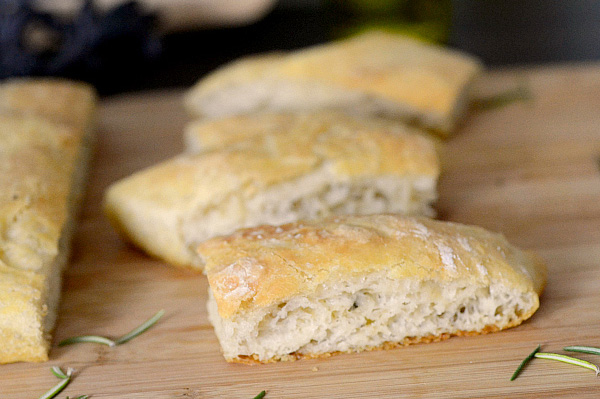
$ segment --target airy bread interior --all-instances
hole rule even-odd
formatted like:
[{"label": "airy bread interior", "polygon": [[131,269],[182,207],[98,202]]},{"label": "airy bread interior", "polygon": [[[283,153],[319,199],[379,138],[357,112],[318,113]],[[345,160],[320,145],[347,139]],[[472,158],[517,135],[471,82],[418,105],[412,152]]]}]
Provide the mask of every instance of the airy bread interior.
[{"label": "airy bread interior", "polygon": [[331,353],[361,351],[443,339],[453,335],[470,335],[499,330],[518,325],[537,310],[546,279],[546,266],[536,254],[515,248],[501,235],[477,227],[416,217],[388,214],[363,215],[352,215],[273,226],[266,225],[240,230],[228,236],[214,238],[201,243],[197,249],[199,257],[204,261],[210,286],[209,315],[222,346],[225,358],[230,361],[265,362],[327,355]]},{"label": "airy bread interior", "polygon": [[395,176],[341,180],[332,174],[325,164],[318,169],[293,181],[283,182],[257,194],[245,201],[238,195],[233,194],[220,202],[214,207],[198,209],[195,213],[183,218],[181,224],[181,232],[194,263],[198,261],[194,253],[197,244],[211,237],[228,234],[239,228],[268,224],[275,225],[300,220],[310,220],[335,215],[356,214],[360,215],[391,212],[409,215],[433,215],[434,212],[430,205],[436,198],[436,179],[432,176],[407,176],[403,178]]},{"label": "airy bread interior", "polygon": [[113,184],[105,195],[105,208],[114,225],[132,241],[150,253],[177,265],[202,269],[194,252],[198,243],[215,236],[228,234],[237,229],[264,224],[281,224],[297,220],[312,220],[332,215],[365,214],[388,212],[412,215],[433,215],[431,204],[436,198],[436,184],[439,173],[439,162],[435,141],[404,125],[376,120],[367,120],[334,113],[307,113],[303,114],[263,114],[259,116],[230,118],[214,121],[196,121],[186,132],[188,152],[142,171]]},{"label": "airy bread interior", "polygon": [[[346,112],[352,115],[383,117],[393,119],[398,118],[406,123],[435,129],[450,130],[453,126],[440,115],[433,112],[423,113],[407,105],[394,103],[361,92],[341,89],[321,83],[317,84],[309,82],[287,80],[274,78],[267,78],[230,86],[200,96],[191,94],[186,97],[186,107],[197,116],[208,118],[219,118],[236,115],[241,115],[264,112],[298,112],[320,110],[328,110],[340,112]],[[459,101],[453,114],[457,116],[464,112],[465,101]]]},{"label": "airy bread interior", "polygon": [[[539,306],[538,296],[533,292],[523,292],[500,284],[480,285],[457,281],[442,284],[435,280],[399,279],[390,278],[384,270],[369,275],[319,285],[314,293],[304,296],[296,296],[268,307],[252,309],[225,319],[220,316],[212,292],[209,291],[208,312],[225,357],[229,361],[244,362],[262,362],[321,356],[337,352],[352,352],[438,340],[453,335],[484,333],[499,330],[520,324],[523,319],[529,317]],[[483,267],[477,272],[485,276],[486,271]]]}]

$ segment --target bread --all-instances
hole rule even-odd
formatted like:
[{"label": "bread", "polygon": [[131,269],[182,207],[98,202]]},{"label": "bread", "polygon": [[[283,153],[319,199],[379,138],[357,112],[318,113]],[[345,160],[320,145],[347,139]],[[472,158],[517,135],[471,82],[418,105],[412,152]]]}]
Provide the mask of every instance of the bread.
[{"label": "bread", "polygon": [[205,266],[209,284],[208,312],[226,360],[232,362],[268,362],[400,346],[413,343],[437,341],[456,335],[480,334],[516,326],[531,316],[537,309],[546,278],[545,265],[538,257],[511,246],[502,236],[474,227],[424,218],[389,215],[335,217],[320,221],[293,223],[281,226],[263,226],[241,230],[229,236],[214,238],[199,245],[197,250]]},{"label": "bread", "polygon": [[81,196],[86,161],[90,144],[89,137],[96,101],[93,89],[87,85],[61,80],[31,79],[19,79],[0,84],[0,198],[0,363],[47,360],[51,333],[55,323],[61,284],[61,273],[68,258],[69,240],[73,230],[73,215]]},{"label": "bread", "polygon": [[186,95],[185,104],[190,115],[205,118],[212,118],[266,111],[290,111],[335,109],[355,115],[378,115],[406,121],[446,134],[452,130],[467,106],[469,85],[482,68],[480,62],[471,56],[396,34],[373,31],[344,40],[312,47],[285,54],[275,53],[244,58],[226,65],[200,80]]},{"label": "bread", "polygon": [[387,122],[363,120],[339,114],[313,113],[309,114],[267,114],[256,116],[243,116],[194,124],[187,131],[188,148],[200,154],[184,154],[126,178],[109,187],[105,199],[105,209],[112,222],[125,236],[148,252],[173,264],[201,269],[194,261],[194,245],[213,236],[232,232],[236,229],[265,223],[278,224],[300,219],[323,217],[332,214],[387,212],[401,212],[413,214],[431,214],[430,202],[435,199],[439,165],[434,141],[404,126]]},{"label": "bread", "polygon": [[0,84],[0,112],[35,117],[65,125],[87,132],[91,131],[94,120],[94,114],[96,95],[93,88],[84,83],[48,78],[39,78],[35,79],[11,79]]}]

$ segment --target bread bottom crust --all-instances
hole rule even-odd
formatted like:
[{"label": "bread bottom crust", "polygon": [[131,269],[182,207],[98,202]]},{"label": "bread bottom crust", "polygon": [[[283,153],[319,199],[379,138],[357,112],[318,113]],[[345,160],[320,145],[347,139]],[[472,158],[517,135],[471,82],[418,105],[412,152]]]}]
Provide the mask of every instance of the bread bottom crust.
[{"label": "bread bottom crust", "polygon": [[[347,353],[354,353],[366,351],[387,350],[422,343],[426,343],[439,342],[448,339],[453,336],[473,336],[486,334],[498,331],[502,329],[495,325],[488,325],[478,331],[459,331],[452,333],[444,333],[440,335],[432,335],[421,337],[407,337],[401,341],[397,342],[385,342],[381,345],[370,347],[366,347],[355,350],[341,351],[314,354],[310,353],[303,353],[293,352],[285,355],[272,357],[261,362],[256,354],[250,355],[243,355],[233,358],[226,358],[226,361],[232,363],[239,363],[251,365],[273,363],[283,361],[294,361],[304,359],[310,359],[327,358],[336,355]],[[504,328],[512,327],[521,323],[519,320],[516,324]]]}]

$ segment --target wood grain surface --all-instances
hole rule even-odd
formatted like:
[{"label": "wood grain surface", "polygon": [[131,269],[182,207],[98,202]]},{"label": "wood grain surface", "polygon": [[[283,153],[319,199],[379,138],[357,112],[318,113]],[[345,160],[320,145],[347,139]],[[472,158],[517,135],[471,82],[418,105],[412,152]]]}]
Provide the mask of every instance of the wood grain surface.
[{"label": "wood grain surface", "polygon": [[[600,64],[496,71],[483,76],[476,88],[479,96],[495,94],[525,83],[533,91],[532,99],[489,110],[473,110],[457,133],[447,141],[437,210],[443,219],[475,224],[504,233],[512,243],[538,251],[549,263],[549,281],[538,312],[523,325],[506,331],[476,337],[452,338],[441,343],[413,345],[402,349],[335,356],[325,359],[253,366],[225,363],[205,310],[207,283],[203,276],[175,269],[124,244],[103,217],[100,204],[104,190],[111,182],[182,151],[182,129],[186,120],[181,104],[181,92],[160,92],[121,96],[103,100],[100,118],[99,141],[75,241],[71,264],[65,275],[62,304],[54,341],[81,334],[121,335],[163,308],[167,314],[153,329],[130,342],[115,348],[86,344],[52,349],[49,362],[41,364],[13,364],[0,366],[0,399],[37,398],[58,381],[50,372],[50,366],[73,367],[78,373],[59,398],[87,394],[94,398],[230,398],[251,399],[265,388],[268,398],[515,398],[600,397],[600,380],[589,370],[536,358],[514,383],[508,379],[521,360],[540,342],[544,351],[561,351],[566,344],[600,345]],[[587,360],[600,364],[600,357],[578,355]]]}]

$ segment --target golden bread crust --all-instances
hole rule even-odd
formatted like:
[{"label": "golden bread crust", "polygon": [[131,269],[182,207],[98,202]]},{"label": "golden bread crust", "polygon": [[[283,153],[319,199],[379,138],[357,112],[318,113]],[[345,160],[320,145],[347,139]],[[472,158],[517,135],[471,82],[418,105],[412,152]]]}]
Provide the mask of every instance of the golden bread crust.
[{"label": "golden bread crust", "polygon": [[211,91],[217,90],[224,86],[240,84],[257,79],[261,79],[273,73],[275,73],[279,64],[285,57],[285,53],[272,52],[259,55],[252,55],[233,61],[225,68],[221,68],[216,70],[210,74],[210,78],[202,83],[202,90]]},{"label": "golden bread crust", "polygon": [[[188,152],[224,151],[234,154],[241,151],[252,159],[252,154],[265,161],[260,163],[266,166],[260,173],[268,181],[280,175],[279,164],[275,169],[270,168],[274,161],[285,165],[298,165],[298,174],[305,173],[307,166],[313,167],[325,160],[333,160],[335,170],[341,174],[354,175],[377,174],[404,175],[425,175],[437,177],[440,169],[436,149],[435,140],[406,125],[381,119],[351,117],[338,112],[312,112],[308,113],[268,113],[249,116],[238,116],[212,121],[197,121],[188,126],[185,133]],[[233,154],[231,161],[234,174],[244,173],[248,169],[246,165],[240,165]]]},{"label": "golden bread crust", "polygon": [[22,79],[12,79],[0,84],[0,109],[23,115],[37,117],[69,126],[84,131],[88,130],[94,121],[95,113],[94,105],[97,101],[95,90],[87,84],[81,82],[67,81],[63,79],[52,78]]},{"label": "golden bread crust", "polygon": [[44,309],[44,301],[45,283],[44,278],[40,273],[9,267],[0,262],[0,313],[1,325],[0,330],[0,364],[18,361],[28,361],[35,362],[48,360],[49,343],[43,329]]},{"label": "golden bread crust", "polygon": [[[348,93],[360,93],[368,98],[380,99],[399,108],[410,118],[420,118],[422,123],[432,128],[447,131],[452,129],[464,102],[465,92],[473,79],[482,69],[480,62],[473,57],[445,48],[421,42],[404,36],[378,31],[372,31],[344,40],[312,47],[282,55],[254,56],[237,61],[218,70],[199,81],[186,98],[187,109],[193,114],[203,114],[196,104],[201,103],[200,98],[215,95],[220,91],[255,82],[292,82],[296,84],[311,84]],[[261,103],[250,109],[255,111],[266,105]]]},{"label": "golden bread crust", "polygon": [[88,133],[95,106],[95,93],[86,85],[57,80],[17,79],[0,85],[0,183],[3,189],[0,195],[0,286],[2,286],[0,304],[0,363],[47,360],[49,332],[54,316],[47,312],[55,312],[60,274],[67,245],[62,237],[69,228],[71,218],[77,195],[73,180],[80,175],[76,166],[84,160]]},{"label": "golden bread crust", "polygon": [[[510,245],[503,236],[479,228],[453,223],[389,214],[391,215],[343,216],[319,221],[290,223],[282,226],[263,226],[241,230],[228,236],[214,238],[201,243],[196,250],[205,263],[205,268],[211,289],[216,301],[220,317],[227,319],[241,313],[270,306],[298,295],[309,295],[321,284],[330,281],[340,281],[384,270],[389,278],[396,279],[407,278],[438,281],[442,284],[460,280],[473,284],[489,285],[490,281],[500,282],[505,286],[525,292],[541,293],[545,280],[545,266],[539,259]],[[525,318],[534,313],[534,308]]]},{"label": "golden bread crust", "polygon": [[426,111],[442,114],[450,114],[465,84],[470,80],[479,68],[479,63],[472,57],[418,41],[410,38],[383,32],[370,32],[328,46],[317,47],[301,51],[291,56],[281,67],[281,74],[285,76],[315,80],[321,83],[357,90]]},{"label": "golden bread crust", "polygon": [[[197,154],[184,154],[142,171],[115,183],[107,190],[104,203],[106,212],[114,225],[132,241],[150,253],[177,265],[185,266],[190,264],[190,253],[179,227],[195,212],[214,208],[234,196],[243,202],[272,187],[296,180],[327,167],[329,173],[342,181],[354,179],[369,179],[383,176],[417,178],[424,176],[436,181],[440,171],[435,140],[405,126],[390,122],[365,120],[334,113],[307,113],[303,114],[271,114],[235,117],[221,120],[194,123],[187,130],[188,143]],[[155,228],[160,225],[160,234]]]}]

